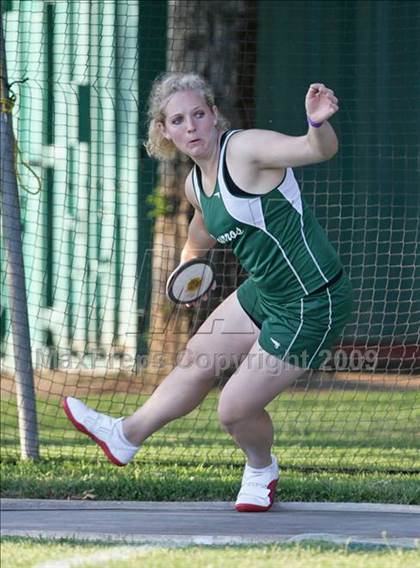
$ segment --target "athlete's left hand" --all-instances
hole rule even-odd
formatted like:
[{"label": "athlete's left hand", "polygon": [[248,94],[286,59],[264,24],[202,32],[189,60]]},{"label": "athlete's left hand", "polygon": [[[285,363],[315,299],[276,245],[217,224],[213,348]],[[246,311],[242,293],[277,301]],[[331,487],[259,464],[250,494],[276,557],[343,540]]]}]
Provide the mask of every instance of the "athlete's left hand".
[{"label": "athlete's left hand", "polygon": [[319,123],[329,119],[332,116],[339,110],[338,104],[338,100],[333,91],[323,84],[315,83],[316,84],[311,84],[305,98],[305,104],[307,116],[313,121]]}]

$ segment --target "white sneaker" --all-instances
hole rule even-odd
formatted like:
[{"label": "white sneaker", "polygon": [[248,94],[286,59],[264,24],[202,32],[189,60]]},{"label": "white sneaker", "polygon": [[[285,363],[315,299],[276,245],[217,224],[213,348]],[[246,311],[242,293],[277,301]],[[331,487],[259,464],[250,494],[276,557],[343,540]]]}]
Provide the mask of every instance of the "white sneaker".
[{"label": "white sneaker", "polygon": [[116,419],[97,412],[87,406],[78,399],[71,397],[65,397],[63,401],[63,407],[66,414],[69,419],[78,430],[86,434],[98,444],[112,463],[118,466],[124,466],[132,460],[139,448],[130,444],[123,434],[122,427],[123,418]]},{"label": "white sneaker", "polygon": [[279,476],[279,471],[276,458],[272,454],[272,465],[266,468],[260,470],[255,468],[252,468],[246,464],[242,480],[242,484],[235,505],[236,510],[240,512],[261,512],[268,511],[271,507],[274,501],[276,488]]}]

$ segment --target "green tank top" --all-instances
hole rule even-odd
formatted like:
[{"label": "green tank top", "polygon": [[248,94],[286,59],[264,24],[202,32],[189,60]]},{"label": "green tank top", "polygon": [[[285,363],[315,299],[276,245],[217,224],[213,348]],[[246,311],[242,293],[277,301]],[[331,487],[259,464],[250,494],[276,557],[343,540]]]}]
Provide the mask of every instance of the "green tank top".
[{"label": "green tank top", "polygon": [[305,202],[291,168],[287,168],[284,178],[280,184],[265,195],[254,195],[243,192],[231,180],[226,163],[226,150],[230,137],[239,131],[226,131],[222,137],[216,186],[213,193],[210,197],[205,194],[202,187],[200,168],[195,164],[192,173],[193,187],[202,211],[204,222],[209,233],[221,244],[230,246],[234,254],[262,294],[283,302],[294,301],[313,292],[331,280],[342,268],[338,255],[328,240],[324,231]]}]

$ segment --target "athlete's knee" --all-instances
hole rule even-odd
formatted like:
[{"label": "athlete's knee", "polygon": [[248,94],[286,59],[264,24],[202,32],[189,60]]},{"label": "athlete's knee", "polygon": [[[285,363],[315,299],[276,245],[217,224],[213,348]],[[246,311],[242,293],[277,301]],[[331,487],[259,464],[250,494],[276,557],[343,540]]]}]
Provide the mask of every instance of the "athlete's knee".
[{"label": "athlete's knee", "polygon": [[220,422],[224,429],[230,432],[234,430],[236,424],[246,419],[250,413],[245,404],[236,398],[223,396],[223,392],[219,399],[218,412],[218,417]]}]

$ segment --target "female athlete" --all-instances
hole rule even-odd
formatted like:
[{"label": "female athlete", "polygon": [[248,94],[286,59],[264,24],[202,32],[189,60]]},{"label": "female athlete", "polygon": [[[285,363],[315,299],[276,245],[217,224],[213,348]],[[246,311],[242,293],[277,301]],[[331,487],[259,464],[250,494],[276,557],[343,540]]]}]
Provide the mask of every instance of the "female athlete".
[{"label": "female athlete", "polygon": [[[332,158],[338,150],[337,138],[328,120],[338,111],[338,101],[333,91],[320,82],[310,85],[305,101],[308,126],[306,134],[296,137],[260,129],[230,130],[215,105],[213,92],[207,83],[197,74],[168,73],[155,80],[149,103],[149,132],[146,147],[151,156],[161,160],[172,159],[178,151],[189,157],[194,164],[185,182],[185,194],[194,209],[187,240],[181,254],[181,263],[202,256],[218,242],[229,245],[250,277],[218,306],[189,341],[182,360],[162,382],[142,407],[129,417],[116,419],[96,412],[77,399],[68,396],[63,402],[66,414],[77,428],[95,440],[114,464],[126,465],[148,437],[169,422],[192,411],[215,385],[220,357],[238,365],[221,392],[218,408],[219,421],[247,457],[241,485],[235,505],[238,511],[267,511],[272,505],[279,473],[276,457],[272,454],[273,423],[265,407],[307,369],[318,368],[327,351],[338,339],[351,314],[352,296],[351,286],[337,254],[302,197],[292,168],[321,162]],[[210,364],[202,366],[203,355]]]}]

